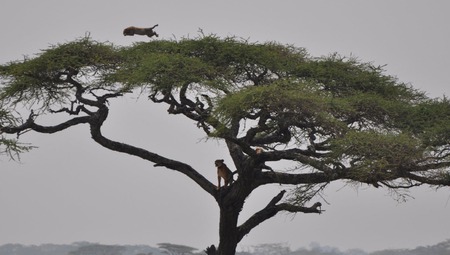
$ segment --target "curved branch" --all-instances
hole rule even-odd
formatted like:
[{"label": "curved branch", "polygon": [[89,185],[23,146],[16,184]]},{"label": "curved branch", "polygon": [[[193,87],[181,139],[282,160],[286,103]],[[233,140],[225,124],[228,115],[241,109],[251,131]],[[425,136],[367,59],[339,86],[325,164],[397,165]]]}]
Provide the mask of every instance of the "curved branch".
[{"label": "curved branch", "polygon": [[76,90],[75,95],[76,98],[80,103],[95,107],[100,107],[102,106],[104,102],[100,102],[99,100],[91,100],[83,97],[84,91],[85,93],[86,88],[83,87],[82,84],[76,81],[71,77],[70,76],[67,78],[67,82],[68,82],[74,86]]},{"label": "curved branch", "polygon": [[95,141],[104,147],[111,150],[135,156],[155,163],[154,167],[155,166],[163,166],[170,169],[183,173],[195,182],[202,188],[207,192],[213,196],[217,194],[216,186],[214,185],[203,176],[190,166],[184,163],[166,158],[155,153],[150,152],[144,149],[136,147],[123,143],[111,140],[103,136],[101,132],[101,128],[102,124],[106,118],[108,110],[104,106],[99,112],[97,121],[91,123],[91,135],[94,140]]},{"label": "curved branch", "polygon": [[427,184],[431,185],[444,186],[450,186],[450,175],[447,176],[447,178],[437,179],[430,178],[421,176],[411,173],[403,173],[404,177],[418,182]]},{"label": "curved branch", "polygon": [[300,212],[307,213],[321,213],[321,209],[317,209],[322,205],[319,203],[315,203],[313,206],[309,207],[296,206],[288,203],[277,204],[283,197],[286,191],[283,190],[269,202],[266,207],[256,213],[240,226],[238,228],[238,239],[239,241],[246,235],[254,228],[263,222],[273,217],[278,213],[282,211],[286,211],[294,213]]},{"label": "curved branch", "polygon": [[50,112],[53,113],[59,113],[64,112],[69,114],[70,115],[79,115],[80,112],[83,112],[89,115],[92,115],[93,113],[93,112],[89,110],[83,105],[78,105],[75,109],[75,110],[73,109],[76,102],[77,101],[72,101],[71,104],[71,108],[64,107],[58,110],[54,110],[50,109]]},{"label": "curved branch", "polygon": [[31,114],[27,121],[23,124],[19,126],[15,127],[1,127],[0,130],[2,132],[12,134],[19,133],[26,130],[30,129],[40,133],[45,133],[49,134],[58,132],[79,124],[89,123],[91,119],[91,117],[89,116],[77,117],[69,120],[60,124],[53,126],[44,126],[36,124],[33,119],[33,114]]}]

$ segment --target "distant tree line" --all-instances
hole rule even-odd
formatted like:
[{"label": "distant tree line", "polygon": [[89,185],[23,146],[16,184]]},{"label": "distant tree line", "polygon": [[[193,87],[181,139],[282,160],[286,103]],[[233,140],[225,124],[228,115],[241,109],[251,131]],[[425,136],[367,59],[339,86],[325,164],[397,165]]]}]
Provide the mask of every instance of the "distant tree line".
[{"label": "distant tree line", "polygon": [[[189,246],[167,243],[160,243],[157,248],[145,245],[106,245],[82,242],[66,245],[58,245],[52,244],[34,245],[8,244],[0,246],[0,255],[196,255],[205,254],[204,252]],[[432,246],[422,246],[412,249],[393,249],[377,251],[369,253],[359,249],[353,249],[345,251],[341,251],[334,247],[326,246],[322,246],[316,243],[311,244],[309,248],[302,248],[292,251],[288,244],[282,243],[263,244],[249,247],[243,251],[235,253],[238,255],[426,255],[446,255],[450,254],[450,239]]]}]

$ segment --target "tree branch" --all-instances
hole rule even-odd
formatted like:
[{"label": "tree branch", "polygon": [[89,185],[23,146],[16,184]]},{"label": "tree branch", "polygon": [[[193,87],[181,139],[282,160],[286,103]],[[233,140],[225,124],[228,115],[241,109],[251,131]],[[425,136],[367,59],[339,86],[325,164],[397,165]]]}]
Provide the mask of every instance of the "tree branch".
[{"label": "tree branch", "polygon": [[97,121],[91,123],[91,135],[94,140],[95,141],[104,147],[111,150],[135,156],[155,163],[154,167],[155,166],[163,166],[170,169],[183,173],[195,182],[202,188],[207,192],[213,196],[217,194],[216,186],[209,181],[194,169],[190,166],[184,163],[166,158],[155,153],[150,152],[144,149],[136,147],[123,143],[111,140],[103,136],[101,132],[101,127],[103,123],[107,116],[107,107],[103,107],[99,112]]},{"label": "tree branch", "polygon": [[60,124],[53,126],[45,126],[39,125],[35,123],[33,118],[33,114],[31,114],[27,121],[20,126],[12,127],[11,126],[5,127],[0,127],[0,131],[4,133],[13,134],[17,133],[18,134],[23,131],[30,129],[40,133],[45,133],[49,134],[58,132],[79,124],[89,123],[91,119],[90,116],[77,117],[69,120]]},{"label": "tree branch", "polygon": [[408,172],[403,174],[405,178],[419,182],[431,185],[446,186],[450,186],[450,174],[447,175],[447,178],[437,179],[426,177],[421,176],[411,173]]},{"label": "tree branch", "polygon": [[72,100],[70,109],[66,107],[62,108],[58,110],[50,110],[51,113],[58,113],[65,112],[69,114],[70,115],[79,115],[80,112],[83,112],[89,115],[92,115],[93,113],[93,112],[88,110],[84,105],[78,105],[75,109],[75,110],[73,109],[76,102],[77,101],[73,101]]},{"label": "tree branch", "polygon": [[278,212],[282,211],[286,211],[296,213],[296,212],[311,213],[321,213],[321,209],[317,209],[322,205],[319,202],[310,207],[305,207],[292,205],[287,203],[277,204],[283,197],[286,191],[283,190],[269,202],[266,207],[256,213],[252,216],[244,223],[238,227],[238,240],[240,241],[246,235],[254,228],[263,222],[275,216]]},{"label": "tree branch", "polygon": [[293,174],[271,171],[269,172],[262,172],[256,183],[258,186],[262,185],[275,183],[284,184],[290,184],[294,185],[303,184],[310,184],[325,183],[333,181],[343,177],[336,174],[330,174],[317,172],[313,173],[303,173]]},{"label": "tree branch", "polygon": [[293,213],[301,212],[304,213],[316,213],[320,214],[322,211],[320,208],[322,204],[319,202],[317,202],[310,207],[306,207],[298,206],[286,203],[283,203],[276,206],[279,211],[287,211]]}]

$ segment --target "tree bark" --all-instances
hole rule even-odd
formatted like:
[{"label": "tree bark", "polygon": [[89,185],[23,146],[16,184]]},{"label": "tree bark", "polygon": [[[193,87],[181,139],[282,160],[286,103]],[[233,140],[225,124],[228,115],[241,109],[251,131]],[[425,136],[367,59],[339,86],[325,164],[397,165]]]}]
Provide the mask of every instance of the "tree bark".
[{"label": "tree bark", "polygon": [[234,255],[236,252],[236,248],[239,241],[238,238],[238,234],[237,223],[240,210],[239,208],[222,208],[221,206],[220,212],[219,235],[219,244],[218,249],[216,253],[218,255]]}]

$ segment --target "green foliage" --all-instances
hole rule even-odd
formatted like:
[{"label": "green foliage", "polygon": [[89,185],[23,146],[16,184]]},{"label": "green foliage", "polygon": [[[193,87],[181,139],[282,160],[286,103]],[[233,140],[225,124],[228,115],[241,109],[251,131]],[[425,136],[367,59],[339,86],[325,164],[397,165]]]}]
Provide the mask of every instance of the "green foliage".
[{"label": "green foliage", "polygon": [[236,93],[230,94],[221,100],[217,108],[217,112],[231,118],[244,118],[248,113],[258,109],[262,109],[275,112],[291,111],[300,114],[312,115],[315,112],[321,112],[325,110],[327,97],[322,95],[315,85],[310,83],[285,80],[273,82],[270,86],[250,86]]},{"label": "green foliage", "polygon": [[403,100],[409,100],[412,98],[419,98],[423,96],[423,93],[418,93],[404,84],[400,83],[393,77],[384,74],[383,66],[375,66],[370,63],[362,62],[355,58],[348,58],[342,57],[337,54],[334,54],[327,57],[318,58],[304,63],[298,67],[297,76],[305,79],[309,79],[323,85],[323,89],[330,92],[335,96],[340,97],[363,93],[369,93],[379,95],[390,99]]},{"label": "green foliage", "polygon": [[[20,143],[16,137],[11,139],[6,137],[0,130],[0,155],[5,155],[11,159],[16,160],[20,159],[20,154],[28,151],[35,147],[27,144]],[[7,127],[17,125],[18,121],[15,116],[10,113],[4,109],[0,109],[0,129],[3,127]]]},{"label": "green foliage", "polygon": [[148,85],[155,89],[172,89],[188,84],[201,84],[210,89],[232,90],[248,79],[248,75],[258,71],[268,69],[274,72],[284,72],[295,69],[296,63],[304,58],[305,54],[303,50],[282,46],[274,43],[258,44],[251,44],[232,38],[221,39],[214,36],[205,36],[198,39],[184,39],[180,41],[155,41],[137,44],[130,48],[126,49],[122,52],[125,62],[121,69],[107,79],[125,83],[130,87]]},{"label": "green foliage", "polygon": [[147,44],[139,44],[132,48],[123,51],[122,54],[125,60],[124,64],[121,69],[106,79],[122,82],[127,85],[128,88],[139,87],[147,85],[151,86],[156,90],[163,89],[170,90],[186,84],[195,83],[199,83],[207,79],[207,77],[212,76],[213,69],[199,59],[180,54],[173,44],[173,43],[161,41]]},{"label": "green foliage", "polygon": [[120,59],[112,45],[96,42],[87,37],[67,43],[56,45],[44,50],[34,58],[26,58],[22,61],[13,62],[0,67],[0,76],[2,79],[2,87],[0,93],[0,98],[3,102],[8,101],[15,103],[29,104],[40,103],[46,106],[50,105],[56,102],[63,102],[70,98],[70,87],[65,79],[66,74],[70,69],[84,74],[95,75],[107,72],[115,67]]},{"label": "green foliage", "polygon": [[343,136],[333,140],[332,147],[332,154],[339,157],[357,159],[355,163],[360,165],[362,167],[367,167],[371,169],[381,169],[392,168],[392,166],[408,165],[410,164],[422,156],[423,150],[419,141],[410,134],[406,133],[398,133],[400,134],[390,133],[384,134],[372,130],[368,131],[357,131],[353,130],[348,132]]},{"label": "green foliage", "polygon": [[16,139],[9,139],[3,136],[0,136],[0,155],[5,155],[9,158],[13,160],[19,160],[20,158],[20,154],[30,151],[31,149],[36,147],[27,144],[21,143]]},{"label": "green foliage", "polygon": [[230,94],[225,97],[218,103],[215,114],[226,123],[234,119],[241,119],[261,111],[265,112],[272,115],[272,120],[265,124],[269,125],[279,125],[296,126],[306,128],[313,125],[317,125],[328,132],[339,132],[340,129],[346,129],[343,125],[329,114],[335,105],[335,100],[326,92],[319,90],[318,85],[310,82],[295,81],[286,79],[273,82],[270,86],[254,86],[243,89],[238,93]]},{"label": "green foliage", "polygon": [[430,155],[437,159],[448,160],[448,147],[450,143],[450,103],[447,98],[431,100],[422,93],[386,74],[382,67],[334,54],[319,58],[310,57],[304,49],[272,42],[262,43],[253,43],[233,37],[221,38],[211,35],[192,39],[186,38],[179,40],[156,40],[127,47],[118,47],[84,38],[51,47],[34,57],[0,66],[1,85],[0,96],[1,104],[14,103],[30,104],[39,103],[44,110],[56,103],[66,103],[80,97],[79,93],[92,94],[100,90],[104,93],[116,93],[127,92],[137,89],[148,92],[152,100],[169,104],[169,114],[183,114],[196,122],[209,136],[238,139],[244,143],[240,146],[275,148],[279,145],[311,150],[308,155],[319,161],[314,167],[324,164],[334,168],[338,165],[352,167],[365,175],[374,170],[391,170],[397,167],[425,162]]},{"label": "green foliage", "polygon": [[407,108],[404,108],[402,114],[398,116],[397,123],[399,128],[410,131],[415,135],[421,138],[424,143],[424,146],[438,147],[448,145],[450,144],[450,101],[446,98],[441,99],[433,99],[425,100],[420,103]]}]

